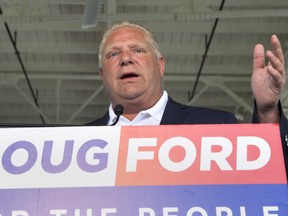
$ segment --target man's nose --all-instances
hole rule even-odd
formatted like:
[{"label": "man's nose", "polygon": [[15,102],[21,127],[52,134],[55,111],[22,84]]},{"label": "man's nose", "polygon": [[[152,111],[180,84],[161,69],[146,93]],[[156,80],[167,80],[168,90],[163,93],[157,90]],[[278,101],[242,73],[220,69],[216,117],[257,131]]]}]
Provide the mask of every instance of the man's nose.
[{"label": "man's nose", "polygon": [[129,52],[123,52],[121,56],[121,66],[130,65],[128,64],[133,64],[134,60],[133,62],[133,58]]}]

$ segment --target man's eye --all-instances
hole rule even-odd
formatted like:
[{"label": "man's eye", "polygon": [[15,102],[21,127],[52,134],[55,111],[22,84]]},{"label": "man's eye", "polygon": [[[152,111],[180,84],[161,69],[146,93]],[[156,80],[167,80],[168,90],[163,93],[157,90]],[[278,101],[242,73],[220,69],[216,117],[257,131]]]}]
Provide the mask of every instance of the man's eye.
[{"label": "man's eye", "polygon": [[145,51],[142,49],[134,49],[135,54],[136,53],[141,53]]},{"label": "man's eye", "polygon": [[120,52],[112,52],[108,54],[107,56],[108,60],[109,58],[117,56],[119,53]]}]

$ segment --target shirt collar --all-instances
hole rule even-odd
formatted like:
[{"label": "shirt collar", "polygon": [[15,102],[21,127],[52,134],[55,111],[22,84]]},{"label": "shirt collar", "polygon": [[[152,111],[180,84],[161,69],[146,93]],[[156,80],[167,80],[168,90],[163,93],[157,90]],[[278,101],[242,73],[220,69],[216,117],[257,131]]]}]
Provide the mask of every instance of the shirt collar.
[{"label": "shirt collar", "polygon": [[157,103],[152,107],[146,110],[139,112],[142,113],[147,113],[155,119],[160,122],[162,118],[166,104],[168,100],[168,95],[166,91],[163,91],[163,93],[161,97]]},{"label": "shirt collar", "polygon": [[[155,105],[150,108],[146,110],[141,111],[137,116],[140,115],[147,114],[151,116],[153,118],[160,123],[161,120],[168,100],[168,93],[165,91],[163,91],[163,93],[161,97]],[[116,119],[117,117],[114,112],[112,104],[110,104],[109,109],[109,115],[110,119],[109,120],[108,125],[112,124]],[[122,115],[121,118],[123,117]]]}]

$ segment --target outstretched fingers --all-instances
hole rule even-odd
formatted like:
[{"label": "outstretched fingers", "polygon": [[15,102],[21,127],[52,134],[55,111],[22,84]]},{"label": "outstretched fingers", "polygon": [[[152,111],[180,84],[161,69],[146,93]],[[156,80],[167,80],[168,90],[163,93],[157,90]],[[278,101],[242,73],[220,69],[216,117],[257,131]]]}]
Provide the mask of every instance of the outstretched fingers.
[{"label": "outstretched fingers", "polygon": [[265,53],[264,48],[262,44],[257,44],[257,46],[256,44],[254,48],[253,63],[253,72],[258,71],[256,70],[263,69],[265,66]]},{"label": "outstretched fingers", "polygon": [[[271,48],[272,46],[271,52],[269,49],[266,53],[266,57],[268,61],[268,71],[271,72],[275,71],[273,72],[279,71],[277,72],[281,75],[285,74],[284,57],[284,55],[282,49],[281,44],[276,35],[272,35],[271,40]],[[277,71],[272,70],[272,66],[273,68]],[[276,75],[275,73],[274,75]]]}]

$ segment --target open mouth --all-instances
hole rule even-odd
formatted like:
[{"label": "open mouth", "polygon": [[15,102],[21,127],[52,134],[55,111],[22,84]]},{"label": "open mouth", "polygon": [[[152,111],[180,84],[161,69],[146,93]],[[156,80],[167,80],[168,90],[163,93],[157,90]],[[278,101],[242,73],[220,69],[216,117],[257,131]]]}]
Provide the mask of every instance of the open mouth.
[{"label": "open mouth", "polygon": [[121,75],[120,79],[124,79],[135,78],[139,77],[139,75],[135,73],[129,73]]}]

